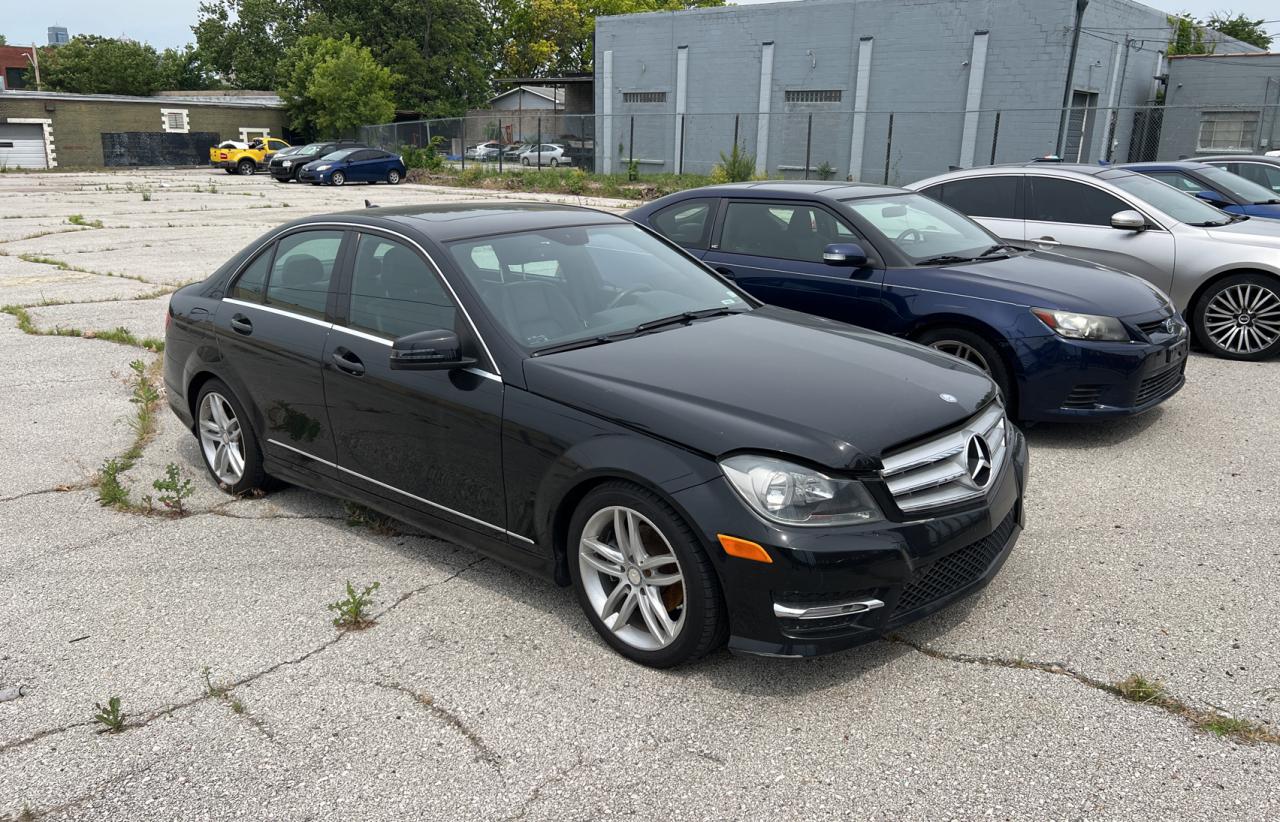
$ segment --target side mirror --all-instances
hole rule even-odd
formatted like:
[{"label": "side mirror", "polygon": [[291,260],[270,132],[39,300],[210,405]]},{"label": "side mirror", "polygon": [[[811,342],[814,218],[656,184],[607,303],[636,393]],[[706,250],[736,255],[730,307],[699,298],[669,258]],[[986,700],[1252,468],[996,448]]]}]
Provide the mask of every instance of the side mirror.
[{"label": "side mirror", "polygon": [[1146,219],[1142,214],[1135,210],[1125,210],[1113,214],[1111,218],[1111,225],[1114,229],[1140,232],[1146,230],[1148,226]]},{"label": "side mirror", "polygon": [[440,329],[417,332],[394,340],[390,357],[390,369],[395,370],[449,370],[470,367],[476,363],[476,359],[463,356],[459,339],[456,332]]},{"label": "side mirror", "polygon": [[1217,207],[1223,207],[1232,204],[1221,196],[1221,195],[1213,191],[1203,190],[1195,193],[1196,197],[1205,201]]},{"label": "side mirror", "polygon": [[823,253],[823,261],[826,265],[842,267],[859,268],[866,266],[868,262],[867,254],[861,246],[855,243],[834,243],[825,246]]}]

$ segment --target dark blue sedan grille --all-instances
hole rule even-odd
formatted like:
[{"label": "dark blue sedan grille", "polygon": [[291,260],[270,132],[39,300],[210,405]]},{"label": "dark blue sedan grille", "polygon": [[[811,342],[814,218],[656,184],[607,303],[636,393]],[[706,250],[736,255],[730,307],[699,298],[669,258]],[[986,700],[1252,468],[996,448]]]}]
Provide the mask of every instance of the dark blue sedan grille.
[{"label": "dark blue sedan grille", "polygon": [[894,617],[905,614],[932,603],[966,587],[983,577],[1009,541],[1016,524],[1016,507],[1006,517],[991,534],[942,558],[924,570],[903,590],[894,612]]},{"label": "dark blue sedan grille", "polygon": [[1185,365],[1185,360],[1181,365],[1175,366],[1145,379],[1140,384],[1135,400],[1135,405],[1142,405],[1163,396],[1175,388],[1181,379]]}]

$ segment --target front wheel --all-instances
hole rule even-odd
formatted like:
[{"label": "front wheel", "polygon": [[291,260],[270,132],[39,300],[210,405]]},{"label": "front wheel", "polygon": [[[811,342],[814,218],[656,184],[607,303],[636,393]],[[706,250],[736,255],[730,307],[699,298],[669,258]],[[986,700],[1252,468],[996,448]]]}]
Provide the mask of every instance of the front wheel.
[{"label": "front wheel", "polygon": [[197,398],[196,431],[205,465],[219,486],[229,493],[236,496],[263,488],[267,479],[260,446],[243,407],[226,384],[214,378],[203,385]]},{"label": "front wheel", "polygon": [[345,182],[345,174],[339,170],[332,173],[330,180],[331,184],[335,186],[342,186]]},{"label": "front wheel", "polygon": [[1197,339],[1207,352],[1221,358],[1251,361],[1263,360],[1280,353],[1280,281],[1264,274],[1240,274],[1227,277],[1211,286],[1197,303],[1192,318]]},{"label": "front wheel", "polygon": [[245,176],[253,175],[256,171],[256,165],[252,160],[246,159],[240,161],[237,166],[237,170],[240,175]]},{"label": "front wheel", "polygon": [[607,644],[632,661],[656,668],[667,668],[697,659],[722,644],[727,632],[727,617],[717,575],[692,529],[668,503],[656,494],[626,481],[605,482],[587,494],[575,512],[570,525],[569,570],[578,599],[589,621]]},{"label": "front wheel", "polygon": [[939,328],[927,331],[916,338],[916,342],[925,345],[969,363],[982,371],[995,382],[1007,405],[1013,395],[1011,378],[1002,358],[994,346],[980,335],[969,330],[957,328]]},{"label": "front wheel", "polygon": [[387,172],[386,183],[393,185],[397,185],[401,180],[401,173],[396,169],[392,169]]},{"label": "front wheel", "polygon": [[558,159],[554,158],[553,157],[550,161],[549,165],[553,168],[558,167],[559,163]]},{"label": "front wheel", "polygon": [[530,160],[528,157],[524,157],[520,160],[522,165],[528,167],[530,164]]}]

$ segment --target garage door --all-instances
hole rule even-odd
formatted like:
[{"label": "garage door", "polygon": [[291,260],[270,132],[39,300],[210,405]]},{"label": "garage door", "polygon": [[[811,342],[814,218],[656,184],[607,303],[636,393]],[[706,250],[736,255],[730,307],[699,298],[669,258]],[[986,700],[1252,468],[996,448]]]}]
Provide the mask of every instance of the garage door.
[{"label": "garage door", "polygon": [[0,166],[11,168],[47,168],[47,159],[42,126],[38,124],[26,124],[0,123]]}]

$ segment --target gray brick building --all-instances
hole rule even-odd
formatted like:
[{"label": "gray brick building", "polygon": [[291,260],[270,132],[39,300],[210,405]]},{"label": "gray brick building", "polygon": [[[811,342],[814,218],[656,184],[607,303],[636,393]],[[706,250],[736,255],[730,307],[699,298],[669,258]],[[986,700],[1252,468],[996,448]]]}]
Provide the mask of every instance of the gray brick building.
[{"label": "gray brick building", "polygon": [[[1055,152],[1075,11],[1070,0],[802,0],[793,2],[597,18],[595,39],[596,169],[605,172],[620,172],[633,157],[642,171],[707,172],[737,139],[764,173],[797,176],[803,174],[902,183],[959,166],[1018,160]],[[1092,0],[1085,14],[1076,67],[1066,155],[1072,160],[1127,159],[1130,136],[1144,114],[1129,108],[1153,103],[1167,65],[1164,53],[1171,31],[1166,13],[1129,0]],[[1210,31],[1218,55],[1256,49]]]},{"label": "gray brick building", "polygon": [[1232,153],[1259,153],[1280,149],[1280,53],[1215,54],[1169,58],[1168,87],[1159,148],[1161,159],[1191,158],[1197,155]]}]

